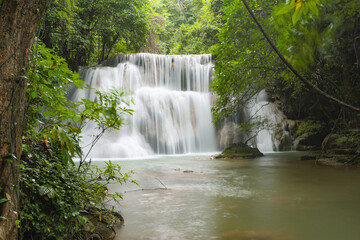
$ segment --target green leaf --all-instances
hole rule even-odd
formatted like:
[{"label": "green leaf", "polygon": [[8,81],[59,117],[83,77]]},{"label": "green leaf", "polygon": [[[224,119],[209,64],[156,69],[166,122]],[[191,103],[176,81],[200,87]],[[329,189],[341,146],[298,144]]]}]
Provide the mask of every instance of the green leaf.
[{"label": "green leaf", "polygon": [[85,217],[78,215],[77,214],[77,218],[80,223],[80,224],[84,226],[87,221],[88,223],[88,219]]},{"label": "green leaf", "polygon": [[319,14],[318,9],[316,5],[316,1],[309,1],[307,2],[306,3],[306,4],[309,8],[311,12],[313,12],[318,18]]},{"label": "green leaf", "polygon": [[296,6],[295,2],[293,2],[291,3],[286,5],[277,12],[276,13],[275,15],[278,16],[276,15],[280,15],[285,14],[289,12]]},{"label": "green leaf", "polygon": [[22,221],[18,220],[15,220],[15,224],[17,228],[20,228],[20,222]]},{"label": "green leaf", "polygon": [[81,133],[81,131],[78,127],[71,125],[69,125],[69,128],[71,131],[76,133],[79,134]]},{"label": "green leaf", "polygon": [[37,92],[35,91],[31,93],[31,96],[33,99],[37,97]]},{"label": "green leaf", "polygon": [[293,26],[294,25],[299,21],[299,20],[304,10],[304,8],[302,4],[295,12],[292,17]]},{"label": "green leaf", "polygon": [[67,9],[70,10],[71,5],[71,1],[70,0],[66,0],[67,5]]},{"label": "green leaf", "polygon": [[0,204],[8,201],[8,199],[0,199]]}]

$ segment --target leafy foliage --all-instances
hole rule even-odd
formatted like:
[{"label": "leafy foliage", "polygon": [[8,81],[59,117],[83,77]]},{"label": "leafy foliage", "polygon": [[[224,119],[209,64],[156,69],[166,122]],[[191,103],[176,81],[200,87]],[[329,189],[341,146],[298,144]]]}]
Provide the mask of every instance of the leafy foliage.
[{"label": "leafy foliage", "polygon": [[[277,59],[266,42],[262,40],[262,35],[252,21],[241,1],[229,1],[224,3],[224,18],[226,21],[218,35],[220,43],[215,46],[213,53],[216,57],[215,73],[216,77],[212,84],[212,90],[216,92],[219,97],[214,105],[213,110],[218,120],[222,119],[241,112],[246,103],[261,90],[271,81],[278,76],[277,73],[282,69],[278,65]],[[254,7],[258,14],[263,17],[268,16],[271,11],[271,7],[274,3],[271,1],[263,1]]]},{"label": "leafy foliage", "polygon": [[219,32],[221,19],[220,14],[214,13],[212,7],[212,0],[206,0],[202,2],[202,8],[197,12],[197,16],[196,21],[192,24],[181,24],[179,28],[176,31],[174,37],[174,45],[170,53],[177,54],[191,54],[210,53],[213,46],[215,44],[218,42],[217,33]]},{"label": "leafy foliage", "polygon": [[[359,62],[358,57],[359,47],[357,43],[359,32],[358,24],[359,22],[359,14],[354,13],[360,9],[357,1],[348,1],[338,0],[334,1],[323,2],[319,7],[319,18],[314,14],[310,14],[303,16],[295,26],[289,23],[290,16],[286,14],[274,17],[272,21],[274,26],[280,37],[277,40],[279,48],[296,69],[300,71],[318,87],[329,94],[337,98],[356,106],[360,104],[358,96],[360,91],[359,81],[354,80],[359,78]],[[294,112],[287,113],[293,117],[299,117],[306,118],[310,116],[324,122],[330,123],[329,129],[335,126],[339,130],[344,127],[349,127],[347,123],[351,122],[353,128],[355,115],[338,108],[310,93],[307,90],[303,85],[296,81],[288,81],[285,77],[284,82],[286,87],[286,91],[292,91],[292,96],[284,98],[289,100],[289,102],[295,102],[303,104]],[[280,92],[284,92],[283,88],[278,88]],[[352,5],[352,11],[348,8]],[[310,106],[306,110],[305,106]]]},{"label": "leafy foliage", "polygon": [[146,44],[148,29],[148,17],[147,15],[148,5],[146,0],[104,0],[98,1],[82,0],[78,0],[73,2],[69,11],[64,11],[63,4],[59,4],[58,1],[52,2],[48,8],[41,29],[39,37],[48,47],[57,49],[57,53],[66,59],[71,69],[76,69],[80,66],[85,66],[91,64],[96,64],[101,62],[111,55],[115,54],[138,51],[140,47]]},{"label": "leafy foliage", "polygon": [[82,193],[82,188],[77,179],[79,174],[71,168],[63,164],[61,149],[57,148],[51,149],[50,156],[44,149],[45,142],[40,142],[36,143],[28,140],[23,147],[23,155],[21,169],[21,196],[20,231],[22,239],[68,239],[76,230],[74,226],[76,218],[80,213],[80,208]]},{"label": "leafy foliage", "polygon": [[79,169],[86,160],[91,150],[98,141],[108,129],[114,129],[119,130],[124,123],[123,121],[124,115],[132,115],[133,110],[126,107],[130,105],[130,103],[122,99],[124,92],[119,93],[117,90],[114,89],[107,93],[103,93],[96,91],[98,99],[94,101],[87,99],[83,99],[78,102],[79,106],[77,109],[77,114],[74,120],[78,123],[79,129],[83,129],[89,122],[95,123],[96,127],[100,132],[96,134],[90,144],[90,148],[88,153],[80,156],[80,160]]},{"label": "leafy foliage", "polygon": [[316,122],[312,120],[308,120],[301,123],[295,133],[295,136],[299,136],[305,133],[312,133],[316,134],[320,133],[324,131],[324,125],[318,122]]},{"label": "leafy foliage", "polygon": [[[125,183],[134,172],[122,173],[119,165],[108,162],[104,168],[92,168],[89,162],[85,162],[87,157],[80,148],[81,130],[90,121],[94,122],[101,131],[99,135],[95,136],[94,144],[108,128],[119,129],[123,123],[124,114],[131,114],[132,110],[127,108],[126,102],[122,101],[123,93],[114,90],[109,93],[97,92],[97,101],[82,100],[78,103],[72,103],[67,100],[66,93],[72,83],[80,87],[83,83],[76,74],[68,69],[64,59],[55,55],[53,51],[47,48],[41,42],[36,42],[33,51],[28,80],[26,111],[25,133],[22,160],[20,167],[21,203],[19,227],[21,239],[65,239],[81,237],[83,225],[90,221],[81,213],[90,209],[96,214],[110,216],[108,198],[117,201],[122,198],[122,193],[108,193],[107,186],[110,182]],[[72,159],[77,156],[81,160],[78,168]],[[109,218],[105,216],[104,221]]]},{"label": "leafy foliage", "polygon": [[[212,47],[218,40],[216,35],[219,31],[221,23],[221,10],[222,0],[155,0],[151,2],[151,13],[153,21],[150,22],[151,34],[149,42],[153,41],[153,48],[157,53],[172,54],[189,54],[210,53]],[[152,53],[152,48],[144,48]]]},{"label": "leafy foliage", "polygon": [[276,15],[286,14],[295,8],[295,10],[292,16],[292,23],[295,25],[300,19],[303,13],[305,15],[309,10],[314,14],[319,17],[319,12],[317,7],[316,4],[319,0],[292,0],[278,11],[277,10]]},{"label": "leafy foliage", "polygon": [[[325,128],[327,132],[357,127],[356,115],[339,108],[321,97],[313,94],[284,67],[273,53],[242,5],[241,1],[225,1],[223,5],[224,17],[226,21],[218,35],[220,42],[212,53],[218,58],[215,67],[216,78],[212,85],[213,89],[219,97],[213,109],[219,119],[233,116],[242,112],[244,105],[260,90],[265,88],[272,101],[281,101],[282,109],[289,118],[296,119],[314,119],[328,124]],[[345,0],[335,1],[291,1],[287,4],[283,3],[275,6],[275,2],[265,1],[253,3],[252,8],[266,30],[276,43],[281,52],[298,71],[316,86],[331,95],[354,106],[359,106],[358,96],[360,91],[358,79],[359,79],[358,41],[359,5],[357,1]]]},{"label": "leafy foliage", "polygon": [[26,103],[25,130],[29,133],[36,133],[35,128],[38,127],[42,127],[36,132],[41,132],[43,128],[47,128],[53,124],[58,124],[65,120],[69,119],[75,114],[74,109],[74,105],[66,100],[67,88],[71,83],[79,87],[84,83],[80,78],[78,74],[74,73],[68,69],[68,66],[64,59],[54,54],[54,51],[48,48],[42,43],[40,41],[36,41],[33,48],[28,78],[26,97]]},{"label": "leafy foliage", "polygon": [[360,130],[358,129],[350,129],[350,130],[342,135],[337,139],[336,140],[337,145],[344,147],[345,147],[348,149],[355,149],[356,151],[356,155],[353,160],[359,164],[360,160]]},{"label": "leafy foliage", "polygon": [[21,171],[21,201],[20,226],[21,239],[70,239],[81,231],[83,226],[88,220],[80,214],[89,209],[96,209],[98,214],[105,214],[107,206],[106,202],[110,199],[117,201],[122,198],[122,194],[117,192],[113,193],[108,193],[107,184],[115,182],[122,184],[126,182],[133,172],[125,173],[121,173],[121,167],[108,161],[104,169],[97,167],[94,169],[88,164],[78,172],[72,165],[65,165],[62,161],[62,157],[61,148],[52,148],[45,150],[45,142],[34,142],[30,140],[26,140],[23,147],[24,151],[22,160]]}]

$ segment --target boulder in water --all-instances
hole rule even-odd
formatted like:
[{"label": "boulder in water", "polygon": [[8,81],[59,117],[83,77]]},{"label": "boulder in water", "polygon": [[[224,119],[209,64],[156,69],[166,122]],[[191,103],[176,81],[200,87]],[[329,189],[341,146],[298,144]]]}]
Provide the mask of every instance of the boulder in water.
[{"label": "boulder in water", "polygon": [[257,148],[253,148],[245,144],[240,142],[241,143],[235,143],[231,144],[227,147],[225,149],[221,154],[215,156],[216,159],[223,158],[254,158],[263,156],[263,155]]}]

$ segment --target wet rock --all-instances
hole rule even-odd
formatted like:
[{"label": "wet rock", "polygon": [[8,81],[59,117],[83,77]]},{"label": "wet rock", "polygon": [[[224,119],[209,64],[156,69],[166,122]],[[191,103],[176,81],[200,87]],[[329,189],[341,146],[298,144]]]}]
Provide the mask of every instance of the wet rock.
[{"label": "wet rock", "polygon": [[340,138],[340,135],[336,134],[330,134],[326,136],[322,143],[322,151],[327,154],[332,153],[333,153],[333,150],[337,148],[340,148],[339,144],[337,143],[337,139]]},{"label": "wet rock", "polygon": [[284,119],[284,128],[285,130],[290,132],[293,136],[294,135],[298,128],[300,126],[303,121],[297,120],[288,119]]},{"label": "wet rock", "polygon": [[316,146],[310,146],[298,144],[299,145],[296,145],[295,149],[298,151],[316,151],[320,149],[320,147]]},{"label": "wet rock", "polygon": [[325,166],[329,166],[342,167],[347,165],[343,163],[345,162],[343,162],[339,161],[339,159],[335,157],[324,157],[320,158],[316,161],[317,165]]},{"label": "wet rock", "polygon": [[317,157],[314,155],[303,155],[305,156],[301,156],[300,159],[300,160],[304,161],[305,160],[316,160]]},{"label": "wet rock", "polygon": [[353,167],[360,167],[360,157],[359,155],[339,154],[330,154],[326,155],[323,155],[319,157],[316,162],[318,165],[327,166],[334,166]]},{"label": "wet rock", "polygon": [[218,132],[217,136],[218,136],[217,142],[220,147],[223,148],[227,146],[232,143],[240,141],[239,140],[239,135],[237,134],[238,124],[237,124],[233,122],[226,122],[221,128]]},{"label": "wet rock", "polygon": [[320,165],[331,166],[347,166],[358,167],[360,164],[360,160],[359,147],[356,141],[352,140],[353,141],[347,141],[347,138],[338,134],[328,134],[322,143],[322,154],[321,158],[316,162]]},{"label": "wet rock", "polygon": [[325,138],[322,143],[322,149],[323,153],[328,154],[343,154],[347,155],[352,154],[352,155],[356,154],[357,151],[359,147],[357,142],[355,141],[347,141],[345,137],[337,134],[330,134],[325,137]]},{"label": "wet rock", "polygon": [[287,151],[291,150],[292,145],[291,136],[290,138],[289,133],[284,130],[280,129],[282,130],[276,131],[275,137],[278,143],[278,150],[281,151]]},{"label": "wet rock", "polygon": [[220,158],[254,158],[263,156],[263,155],[257,148],[253,148],[243,143],[232,143],[234,144],[230,144],[221,154],[215,156],[215,158],[219,159]]},{"label": "wet rock", "polygon": [[296,150],[303,151],[307,151],[320,150],[323,139],[323,137],[319,134],[309,132],[301,135],[294,140],[294,146]]},{"label": "wet rock", "polygon": [[[89,212],[82,212],[81,215],[89,220],[90,223],[86,223],[83,227],[80,236],[81,239],[100,240],[112,240],[115,238],[116,234],[115,229],[114,231],[113,225],[115,224],[115,220],[109,221],[108,222],[103,219],[107,216],[102,217],[96,214]],[[120,213],[114,212],[108,213],[111,214],[111,218],[114,219],[115,217],[120,220],[120,224],[124,224],[124,220]],[[109,218],[109,216],[106,217]]]},{"label": "wet rock", "polygon": [[334,149],[334,153],[336,154],[347,155],[355,155],[357,153],[357,149]]}]

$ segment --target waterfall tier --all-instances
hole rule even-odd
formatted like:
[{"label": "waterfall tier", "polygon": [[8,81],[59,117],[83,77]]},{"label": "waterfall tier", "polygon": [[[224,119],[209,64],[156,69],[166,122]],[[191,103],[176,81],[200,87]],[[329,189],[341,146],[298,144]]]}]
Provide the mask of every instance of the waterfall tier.
[{"label": "waterfall tier", "polygon": [[[257,148],[262,152],[266,152],[291,150],[291,139],[290,132],[286,131],[284,121],[285,117],[283,113],[279,111],[275,104],[267,101],[267,95],[264,89],[250,99],[246,104],[241,111],[226,119],[221,125],[218,132],[218,142],[221,147],[225,147],[232,143],[242,142]],[[246,131],[239,131],[239,128],[243,122],[251,125],[245,127]]]},{"label": "waterfall tier", "polygon": [[[217,151],[215,128],[212,123],[211,104],[211,97],[209,93],[209,84],[211,80],[213,69],[213,65],[211,61],[211,55],[187,55],[181,56],[177,55],[169,56],[142,53],[142,54],[121,55],[111,58],[101,66],[94,68],[84,69],[80,71],[85,83],[89,85],[91,89],[76,89],[71,95],[71,101],[77,101],[82,98],[95,99],[95,90],[105,91],[113,88],[132,93],[131,94],[135,104],[129,108],[135,109],[134,115],[127,118],[127,123],[120,131],[112,130],[106,133],[100,140],[91,152],[90,157],[101,158],[109,157],[116,158],[123,158],[147,156],[155,154],[175,154],[209,152]],[[88,124],[84,130],[83,142],[85,147],[96,133],[95,126]]]}]

